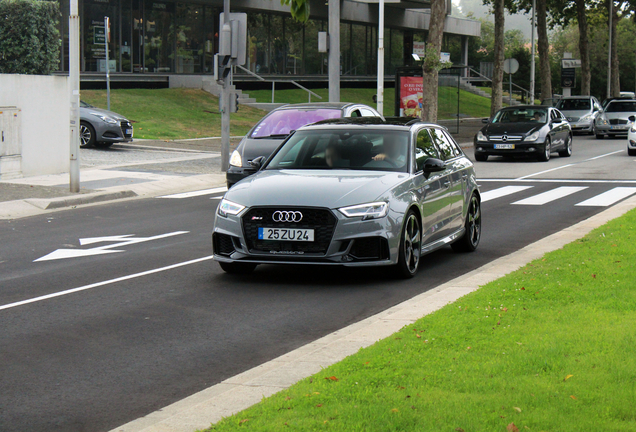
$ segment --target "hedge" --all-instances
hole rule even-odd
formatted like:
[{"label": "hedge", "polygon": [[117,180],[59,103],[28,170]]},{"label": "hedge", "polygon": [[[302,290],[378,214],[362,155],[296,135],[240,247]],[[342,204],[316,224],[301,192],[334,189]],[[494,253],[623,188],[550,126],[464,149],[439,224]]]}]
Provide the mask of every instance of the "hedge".
[{"label": "hedge", "polygon": [[61,14],[58,2],[50,1],[20,0],[0,0],[0,73],[33,74],[50,74],[58,69],[61,43],[60,34],[58,27]]}]

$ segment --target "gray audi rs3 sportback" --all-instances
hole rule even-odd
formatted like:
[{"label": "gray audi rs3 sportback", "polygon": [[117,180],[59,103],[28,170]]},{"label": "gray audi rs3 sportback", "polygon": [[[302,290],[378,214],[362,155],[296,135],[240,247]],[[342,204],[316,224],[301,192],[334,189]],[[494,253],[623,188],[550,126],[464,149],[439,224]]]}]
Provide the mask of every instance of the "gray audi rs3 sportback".
[{"label": "gray audi rs3 sportback", "polygon": [[378,119],[340,119],[321,122],[297,129],[266,161],[262,158],[253,160],[257,173],[239,182],[227,192],[217,208],[213,232],[214,258],[227,273],[252,272],[258,264],[310,264],[356,266],[392,266],[400,277],[411,277],[416,274],[421,256],[449,244],[457,251],[475,251],[481,238],[480,194],[472,163],[444,128],[415,120],[407,123],[389,122]]}]

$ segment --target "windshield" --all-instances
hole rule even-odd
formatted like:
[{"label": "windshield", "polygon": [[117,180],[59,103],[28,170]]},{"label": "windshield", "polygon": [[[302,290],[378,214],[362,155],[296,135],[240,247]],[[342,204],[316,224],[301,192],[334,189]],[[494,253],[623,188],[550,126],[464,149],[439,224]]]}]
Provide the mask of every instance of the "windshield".
[{"label": "windshield", "polygon": [[263,138],[273,136],[288,135],[290,132],[308,124],[314,123],[318,121],[337,118],[341,118],[341,111],[338,109],[283,109],[272,113],[264,118],[255,128],[250,137],[253,138]]},{"label": "windshield", "polygon": [[339,129],[335,130],[303,131],[295,133],[280,149],[265,169],[269,170],[284,169],[338,169],[407,172],[409,131],[371,131],[365,128],[351,130]]},{"label": "windshield", "polygon": [[562,111],[589,111],[591,108],[591,103],[589,99],[561,99],[556,107]]},{"label": "windshield", "polygon": [[80,107],[88,108],[92,108],[93,106],[85,102],[80,100]]},{"label": "windshield", "polygon": [[608,104],[605,111],[608,112],[636,112],[636,101],[613,101]]},{"label": "windshield", "polygon": [[522,123],[526,122],[541,123],[545,123],[547,118],[547,112],[545,108],[535,109],[527,109],[508,109],[500,110],[495,116],[492,123]]}]

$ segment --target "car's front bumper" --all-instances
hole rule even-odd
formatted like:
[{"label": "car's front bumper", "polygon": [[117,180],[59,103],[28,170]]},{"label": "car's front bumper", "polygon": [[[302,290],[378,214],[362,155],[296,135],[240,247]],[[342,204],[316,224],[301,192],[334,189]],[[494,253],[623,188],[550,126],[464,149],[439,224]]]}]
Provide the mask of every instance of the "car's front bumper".
[{"label": "car's front bumper", "polygon": [[480,141],[474,140],[474,148],[475,154],[488,155],[514,155],[518,156],[525,155],[531,156],[541,154],[545,149],[545,141],[526,142],[522,141],[521,142],[507,143],[507,144],[514,145],[514,148],[508,149],[499,149],[494,147],[503,143],[486,141]]},{"label": "car's front bumper", "polygon": [[594,124],[593,120],[587,120],[589,121],[570,122],[572,132],[577,133],[590,133],[594,131]]},{"label": "car's front bumper", "polygon": [[627,135],[631,126],[626,124],[624,125],[616,125],[602,124],[596,123],[596,134],[618,135]]},{"label": "car's front bumper", "polygon": [[[133,128],[131,123],[125,120],[121,120],[115,124],[111,124],[103,122],[99,122],[95,128],[96,130],[96,142],[112,143],[133,142]],[[98,123],[96,121],[92,124]]]},{"label": "car's front bumper", "polygon": [[[290,242],[278,242],[272,246],[272,250],[266,250],[267,246],[255,246],[255,238],[246,238],[245,232],[250,230],[243,225],[242,217],[247,211],[241,212],[241,217],[235,216],[224,217],[216,215],[213,236],[213,251],[215,260],[228,263],[239,262],[263,264],[308,264],[349,266],[353,267],[391,265],[397,263],[402,217],[398,215],[388,215],[382,218],[363,221],[359,218],[348,218],[336,211],[328,210],[336,219],[328,245],[325,250],[318,253],[296,250],[296,245],[283,245]],[[319,241],[320,229],[315,229],[316,241]],[[263,222],[263,226],[273,226]]]}]

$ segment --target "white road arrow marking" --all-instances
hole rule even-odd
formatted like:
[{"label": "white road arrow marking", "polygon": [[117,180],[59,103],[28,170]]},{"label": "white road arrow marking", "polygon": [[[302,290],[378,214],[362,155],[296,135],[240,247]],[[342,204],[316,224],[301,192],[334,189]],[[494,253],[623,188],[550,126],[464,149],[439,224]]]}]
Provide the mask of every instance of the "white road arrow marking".
[{"label": "white road arrow marking", "polygon": [[118,243],[95,247],[90,249],[59,249],[33,261],[35,262],[89,256],[120,252],[125,252],[122,250],[112,250],[115,248],[132,244],[150,241],[183,234],[188,233],[188,231],[179,231],[175,232],[149,237],[144,237],[132,238],[133,234],[125,235],[79,239],[80,245],[91,244],[101,242],[109,242],[114,241]]}]

